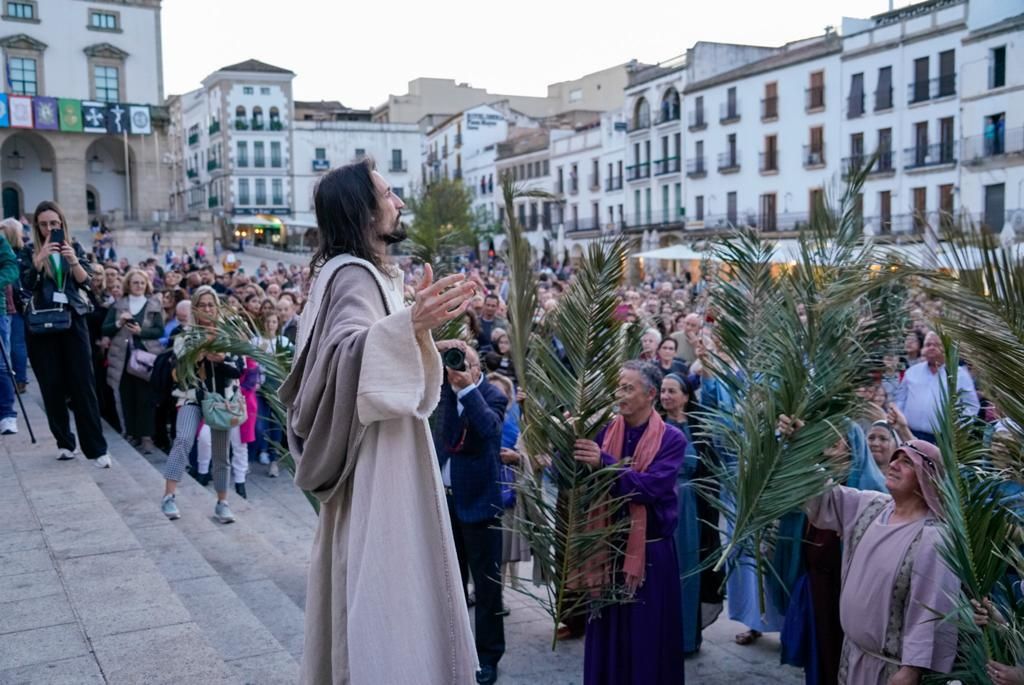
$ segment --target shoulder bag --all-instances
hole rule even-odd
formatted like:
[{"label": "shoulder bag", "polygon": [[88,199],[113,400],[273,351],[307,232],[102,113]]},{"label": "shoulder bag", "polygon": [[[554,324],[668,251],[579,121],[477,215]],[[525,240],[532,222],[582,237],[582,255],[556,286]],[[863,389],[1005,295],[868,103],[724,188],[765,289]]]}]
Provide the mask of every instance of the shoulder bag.
[{"label": "shoulder bag", "polygon": [[72,317],[71,310],[62,304],[56,304],[52,308],[42,309],[36,309],[35,298],[30,298],[25,316],[28,332],[33,335],[39,335],[63,332],[71,329]]},{"label": "shoulder bag", "polygon": [[246,406],[244,398],[240,392],[236,392],[230,400],[213,389],[213,373],[211,369],[210,376],[207,380],[208,386],[201,401],[201,405],[204,422],[213,429],[227,431],[244,423],[247,418]]}]

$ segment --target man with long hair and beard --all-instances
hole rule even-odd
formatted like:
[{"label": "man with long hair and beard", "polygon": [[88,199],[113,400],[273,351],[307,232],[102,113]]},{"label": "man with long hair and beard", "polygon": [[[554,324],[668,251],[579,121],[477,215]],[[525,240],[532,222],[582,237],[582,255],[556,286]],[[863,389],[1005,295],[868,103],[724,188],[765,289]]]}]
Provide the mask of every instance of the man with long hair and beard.
[{"label": "man with long hair and beard", "polygon": [[387,263],[386,248],[406,237],[401,221],[402,202],[368,159],[331,170],[318,183],[314,196],[320,243],[311,264],[315,279],[299,326],[294,367],[279,393],[288,410],[287,435],[297,464],[294,482],[320,500],[320,516],[311,556],[306,611],[302,683],[473,683],[477,657],[464,600],[446,502],[427,419],[439,401],[443,366],[431,330],[463,314],[475,289],[458,274],[435,281],[429,264],[411,307],[404,303],[402,271]]}]

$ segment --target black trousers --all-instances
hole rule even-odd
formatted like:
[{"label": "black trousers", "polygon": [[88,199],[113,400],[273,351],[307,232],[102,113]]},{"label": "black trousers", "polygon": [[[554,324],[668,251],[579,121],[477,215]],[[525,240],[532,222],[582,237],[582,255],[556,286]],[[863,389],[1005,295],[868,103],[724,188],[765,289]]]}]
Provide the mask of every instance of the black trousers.
[{"label": "black trousers", "polygon": [[461,522],[456,514],[452,496],[448,495],[447,499],[464,591],[466,591],[470,572],[474,581],[475,593],[475,642],[478,658],[481,665],[497,666],[505,650],[503,618],[500,614],[502,610],[502,590],[500,566],[502,555],[502,536],[500,518],[496,517],[486,521],[475,523]]},{"label": "black trousers", "polygon": [[107,453],[107,445],[103,435],[96,392],[89,332],[84,318],[73,314],[71,328],[64,332],[39,335],[28,334],[26,339],[29,359],[40,386],[50,430],[60,448],[74,450],[76,446],[76,437],[70,427],[69,402],[75,416],[75,421],[82,450],[87,458],[94,459]]},{"label": "black trousers", "polygon": [[127,363],[122,375],[119,389],[125,421],[124,431],[127,435],[137,438],[148,437],[152,438],[154,434],[155,407],[153,405],[153,395],[148,382],[131,375],[127,371]]}]

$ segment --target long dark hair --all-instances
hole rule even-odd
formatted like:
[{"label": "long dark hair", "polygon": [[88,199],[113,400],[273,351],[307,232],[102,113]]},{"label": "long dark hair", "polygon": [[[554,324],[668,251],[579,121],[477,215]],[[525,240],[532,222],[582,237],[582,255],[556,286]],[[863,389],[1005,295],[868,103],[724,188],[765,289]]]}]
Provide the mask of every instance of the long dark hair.
[{"label": "long dark hair", "polygon": [[378,195],[371,175],[375,168],[373,160],[367,157],[356,162],[333,169],[320,179],[314,191],[314,203],[318,229],[318,245],[311,262],[311,274],[315,274],[329,260],[337,255],[346,253],[374,264],[378,269],[383,270],[383,264],[371,241],[373,223],[379,207]]}]

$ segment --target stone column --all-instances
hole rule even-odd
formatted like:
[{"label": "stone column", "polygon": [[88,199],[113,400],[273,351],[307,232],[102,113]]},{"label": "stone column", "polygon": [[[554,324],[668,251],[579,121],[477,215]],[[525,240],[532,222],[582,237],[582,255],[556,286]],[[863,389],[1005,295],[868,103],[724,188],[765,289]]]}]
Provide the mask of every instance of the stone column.
[{"label": "stone column", "polygon": [[93,140],[93,136],[87,134],[55,132],[46,136],[54,148],[55,166],[54,170],[56,193],[55,201],[61,206],[68,223],[68,228],[73,231],[87,229],[89,225],[86,198],[86,165],[85,154],[89,145]]}]

